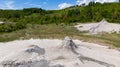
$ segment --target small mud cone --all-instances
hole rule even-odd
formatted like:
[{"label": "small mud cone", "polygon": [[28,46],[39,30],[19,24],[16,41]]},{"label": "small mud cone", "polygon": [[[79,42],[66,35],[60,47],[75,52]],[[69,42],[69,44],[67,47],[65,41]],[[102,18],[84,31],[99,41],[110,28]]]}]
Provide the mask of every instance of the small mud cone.
[{"label": "small mud cone", "polygon": [[75,46],[75,44],[71,38],[67,36],[66,36],[62,43],[62,48],[64,48],[72,50],[72,52],[76,53],[75,49],[78,48],[76,44]]}]

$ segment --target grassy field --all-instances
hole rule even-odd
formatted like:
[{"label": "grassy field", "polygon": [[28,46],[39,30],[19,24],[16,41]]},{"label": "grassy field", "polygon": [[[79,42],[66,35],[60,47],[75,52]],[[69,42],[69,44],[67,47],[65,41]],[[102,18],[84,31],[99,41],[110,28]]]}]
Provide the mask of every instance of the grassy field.
[{"label": "grassy field", "polygon": [[114,34],[116,33],[111,34],[107,34],[95,35],[84,35],[84,32],[79,32],[75,27],[74,29],[73,25],[58,25],[54,24],[42,25],[34,25],[36,24],[32,25],[30,24],[26,26],[28,27],[27,28],[22,30],[16,31],[9,33],[0,33],[0,42],[5,42],[14,40],[18,39],[16,40],[23,39],[28,39],[33,38],[37,39],[38,38],[43,39],[47,38],[52,39],[62,39],[66,36],[69,36],[73,38],[74,39],[78,39],[84,41],[96,43],[107,45],[110,45],[112,47],[114,46],[120,48],[120,34]]}]

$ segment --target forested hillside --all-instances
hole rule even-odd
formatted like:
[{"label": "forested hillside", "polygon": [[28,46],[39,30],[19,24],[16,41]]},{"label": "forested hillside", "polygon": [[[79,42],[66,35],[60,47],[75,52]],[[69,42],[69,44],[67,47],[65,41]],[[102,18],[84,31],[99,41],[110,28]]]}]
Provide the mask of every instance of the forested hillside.
[{"label": "forested hillside", "polygon": [[103,4],[91,2],[92,3],[88,3],[90,4],[86,6],[84,4],[81,6],[73,6],[65,9],[59,10],[46,10],[39,8],[27,8],[20,10],[2,10],[1,8],[0,13],[0,21],[4,21],[5,22],[4,24],[0,24],[0,32],[10,32],[21,29],[26,28],[26,24],[52,24],[50,23],[59,24],[63,23],[68,24],[77,22],[81,23],[90,22],[94,22],[102,20],[104,17],[107,21],[117,23],[120,23],[120,3],[105,3]]}]

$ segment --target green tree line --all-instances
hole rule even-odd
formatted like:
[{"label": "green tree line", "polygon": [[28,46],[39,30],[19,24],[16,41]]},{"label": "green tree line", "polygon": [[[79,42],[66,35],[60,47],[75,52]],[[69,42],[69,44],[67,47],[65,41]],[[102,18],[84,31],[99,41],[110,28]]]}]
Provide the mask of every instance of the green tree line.
[{"label": "green tree line", "polygon": [[0,13],[0,21],[3,21],[8,23],[0,24],[0,32],[10,32],[21,29],[26,28],[26,24],[52,24],[50,23],[59,24],[63,23],[65,24],[69,24],[79,22],[79,23],[92,22],[96,22],[101,21],[104,17],[107,21],[117,23],[120,23],[120,3],[103,3],[105,4],[90,2],[89,5],[82,4],[84,5],[78,6],[79,5],[72,6],[68,8],[60,10],[46,10],[39,8],[25,8],[21,10],[2,10],[1,8]]}]

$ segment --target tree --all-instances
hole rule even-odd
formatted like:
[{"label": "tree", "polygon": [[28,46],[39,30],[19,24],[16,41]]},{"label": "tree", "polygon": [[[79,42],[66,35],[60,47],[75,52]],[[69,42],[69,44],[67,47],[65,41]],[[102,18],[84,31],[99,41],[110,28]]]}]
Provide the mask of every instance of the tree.
[{"label": "tree", "polygon": [[29,15],[33,13],[41,13],[41,14],[45,12],[46,11],[40,8],[24,8],[23,11],[26,15]]}]

